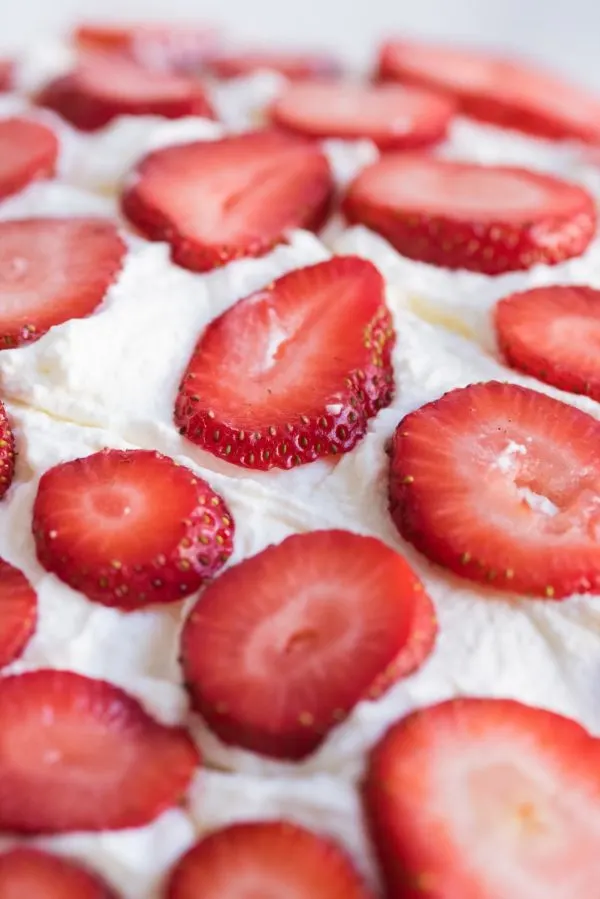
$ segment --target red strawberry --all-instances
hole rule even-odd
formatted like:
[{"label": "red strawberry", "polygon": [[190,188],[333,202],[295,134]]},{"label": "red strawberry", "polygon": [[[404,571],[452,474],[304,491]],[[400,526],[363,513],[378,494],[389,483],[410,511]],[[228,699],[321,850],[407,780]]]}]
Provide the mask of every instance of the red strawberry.
[{"label": "red strawberry", "polygon": [[593,738],[577,723],[552,712],[533,708],[508,699],[455,699],[415,712],[394,725],[372,753],[364,787],[365,807],[391,899],[506,899],[511,895],[520,899],[569,899],[598,896],[598,836],[600,832],[600,740]]},{"label": "red strawberry", "polygon": [[123,54],[138,64],[153,69],[172,71],[192,71],[200,67],[217,42],[217,34],[213,29],[196,25],[185,25],[140,23],[125,25],[121,24],[90,23],[79,26],[75,31],[74,38],[77,46],[85,51],[100,51]]},{"label": "red strawberry", "polygon": [[139,609],[151,604],[177,601],[199,589],[203,582],[217,573],[231,554],[234,527],[231,516],[223,500],[189,469],[154,451],[106,449],[95,454],[55,466],[42,476],[33,509],[33,531],[38,558],[43,566],[93,601],[127,610]]},{"label": "red strawberry", "polygon": [[35,121],[16,118],[0,119],[0,199],[19,192],[34,180],[49,178],[54,175],[58,157],[59,147],[57,138],[49,128]]},{"label": "red strawberry", "polygon": [[0,91],[7,91],[11,89],[14,66],[12,60],[0,59]]},{"label": "red strawberry", "polygon": [[336,59],[326,54],[310,53],[276,52],[265,49],[244,52],[216,54],[210,57],[207,64],[209,70],[218,78],[227,79],[249,75],[257,71],[267,70],[276,72],[291,80],[301,80],[331,78],[339,74],[342,67]]},{"label": "red strawberry", "polygon": [[323,223],[329,209],[333,188],[332,177],[327,160],[319,148],[307,142],[274,132],[251,132],[210,142],[203,141],[161,149],[147,156],[138,167],[136,178],[122,195],[123,212],[145,236],[154,240],[169,240],[174,260],[182,266],[197,271],[206,271],[240,257],[262,255],[285,240],[286,232],[294,228],[318,229]]},{"label": "red strawberry", "polygon": [[0,401],[0,500],[5,495],[11,484],[14,476],[15,462],[15,443],[13,435],[4,405]]},{"label": "red strawberry", "polygon": [[438,91],[455,100],[464,114],[483,121],[550,139],[572,139],[595,143],[600,142],[600,100],[594,93],[564,81],[560,76],[515,59],[502,58],[480,51],[437,45],[401,41],[386,43],[381,49],[379,61],[379,75],[381,79],[405,82]]},{"label": "red strawberry", "polygon": [[500,348],[512,367],[562,389],[590,396],[600,402],[600,365],[598,359],[598,348],[600,344],[600,291],[584,286],[566,286],[555,285],[531,289],[508,297],[498,303],[495,310],[495,326]]},{"label": "red strawberry", "polygon": [[391,318],[386,306],[383,278],[371,263],[354,257],[336,257],[331,260],[291,272],[239,302],[210,324],[199,340],[179,388],[174,418],[182,434],[208,451],[232,463],[254,469],[289,468],[328,455],[350,451],[365,434],[368,419],[391,401],[393,386],[391,355],[394,339]]},{"label": "red strawberry", "polygon": [[17,847],[0,855],[0,899],[69,899],[117,899],[116,894],[95,874],[76,863],[34,848]]},{"label": "red strawberry", "polygon": [[235,824],[209,835],[189,850],[178,863],[170,876],[165,895],[166,899],[221,899],[237,897],[274,897],[294,899],[374,899],[345,854],[335,843],[288,822],[272,821]]},{"label": "red strawberry", "polygon": [[205,590],[186,622],[182,636],[182,665],[194,706],[223,741],[280,759],[301,759],[314,751],[329,733],[362,699],[376,699],[396,681],[415,670],[432,651],[437,628],[433,605],[405,559],[376,539],[334,530],[295,535],[232,568]]},{"label": "red strawberry", "polygon": [[172,119],[195,115],[213,118],[213,112],[202,88],[198,82],[172,73],[149,70],[115,54],[92,53],[85,56],[76,70],[50,82],[37,97],[38,104],[52,109],[80,130],[91,131],[101,128],[120,115],[154,115]]},{"label": "red strawberry", "polygon": [[147,825],[164,811],[178,804],[199,762],[198,752],[184,728],[164,726],[151,718],[136,700],[114,685],[66,671],[40,669],[36,671],[0,679],[0,830],[26,834],[113,830]]},{"label": "red strawberry", "polygon": [[36,593],[21,571],[0,558],[0,668],[9,664],[20,655],[35,630],[37,622],[37,597]]},{"label": "red strawberry", "polygon": [[89,316],[101,302],[120,269],[125,252],[125,247],[114,225],[106,219],[68,218],[40,218],[0,222],[0,349],[15,347],[37,340],[51,327],[72,319]]},{"label": "red strawberry", "polygon": [[274,124],[294,132],[313,138],[371,139],[382,149],[410,149],[436,143],[444,138],[453,113],[453,104],[446,99],[419,89],[394,85],[368,86],[350,83],[313,82],[291,85],[274,105],[271,114]]},{"label": "red strawberry", "polygon": [[600,422],[581,411],[545,395],[513,384],[490,382],[457,389],[407,415],[397,427],[391,446],[390,499],[392,516],[401,534],[432,560],[465,577],[502,589],[557,599],[576,593],[600,590]]},{"label": "red strawberry", "polygon": [[541,263],[552,265],[582,254],[594,236],[596,228],[596,214],[594,200],[584,189],[549,175],[508,167],[492,167],[398,154],[388,155],[362,171],[350,186],[343,203],[343,210],[349,222],[362,224],[383,235],[402,255],[424,262],[453,269],[466,269],[491,275],[528,268]]}]

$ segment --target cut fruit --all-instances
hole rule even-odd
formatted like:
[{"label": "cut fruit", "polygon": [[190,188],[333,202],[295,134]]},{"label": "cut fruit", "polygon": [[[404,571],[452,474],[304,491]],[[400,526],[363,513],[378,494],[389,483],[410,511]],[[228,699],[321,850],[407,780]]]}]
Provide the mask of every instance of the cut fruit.
[{"label": "cut fruit", "polygon": [[498,303],[495,310],[495,326],[500,348],[509,364],[514,368],[564,390],[587,395],[600,402],[600,291],[584,286],[553,285],[531,289],[508,297]]},{"label": "cut fruit", "polygon": [[295,228],[318,229],[323,223],[329,210],[333,189],[332,177],[327,160],[318,147],[308,142],[275,132],[251,132],[210,142],[204,141],[168,147],[152,153],[140,163],[134,180],[122,197],[123,212],[147,238],[171,242],[174,261],[187,268],[197,271],[206,271],[241,257],[262,255],[286,239],[286,233]]},{"label": "cut fruit", "polygon": [[13,480],[15,467],[15,441],[10,425],[4,405],[0,401],[0,500],[6,494]]},{"label": "cut fruit", "polygon": [[394,85],[368,86],[349,83],[314,83],[293,84],[275,103],[271,112],[272,122],[278,126],[312,138],[370,139],[381,149],[412,149],[437,143],[445,137],[454,109],[452,102],[433,94],[419,89]]},{"label": "cut fruit", "polygon": [[246,52],[217,54],[208,59],[208,69],[215,77],[226,79],[246,76],[258,71],[271,71],[276,72],[291,80],[304,80],[336,77],[341,71],[340,63],[334,58],[325,54],[305,53],[275,52],[260,49]]},{"label": "cut fruit", "polygon": [[255,898],[292,899],[374,899],[345,854],[335,843],[288,822],[274,821],[235,824],[209,835],[188,851],[178,863],[170,876],[165,895],[167,899],[245,899]]},{"label": "cut fruit", "polygon": [[503,699],[456,699],[417,711],[393,726],[371,755],[364,791],[366,810],[390,897],[409,899],[541,899],[571,899],[598,895],[598,842],[600,838],[600,741],[589,735],[578,723],[556,714]]},{"label": "cut fruit", "polygon": [[138,64],[147,68],[161,71],[192,72],[199,70],[210,54],[214,53],[217,43],[217,33],[213,28],[194,25],[183,25],[144,23],[110,25],[105,23],[87,23],[78,27],[75,32],[74,39],[79,48],[85,51],[101,51],[123,54]]},{"label": "cut fruit", "polygon": [[14,63],[10,60],[0,59],[0,91],[8,91],[11,89],[14,69]]},{"label": "cut fruit", "polygon": [[197,81],[167,72],[149,70],[115,54],[90,53],[85,55],[77,69],[50,82],[37,97],[38,104],[52,109],[80,130],[93,131],[103,127],[118,116],[153,115],[173,119],[189,116],[215,117],[201,85]]},{"label": "cut fruit", "polygon": [[5,667],[19,657],[35,630],[37,622],[37,594],[20,570],[0,558],[0,668]]},{"label": "cut fruit", "polygon": [[518,130],[544,138],[563,140],[580,140],[593,143],[600,143],[600,98],[582,88],[570,84],[555,74],[519,61],[494,56],[480,51],[399,41],[386,43],[380,52],[379,77],[385,80],[395,80],[439,91],[455,100],[464,114],[495,125]]},{"label": "cut fruit", "polygon": [[395,153],[388,155],[362,171],[350,186],[343,202],[343,210],[348,222],[365,225],[383,236],[404,256],[424,262],[453,269],[465,269],[492,275],[530,268],[537,264],[553,265],[583,253],[596,232],[596,214],[594,200],[584,189],[549,175],[516,168],[483,166],[472,163],[461,163]]},{"label": "cut fruit", "polygon": [[377,539],[334,530],[294,535],[233,567],[205,591],[188,618],[182,634],[182,665],[194,706],[222,741],[280,759],[302,759],[314,751],[330,732],[362,699],[376,699],[391,685],[420,666],[433,649],[437,628],[433,605],[407,561]]},{"label": "cut fruit", "polygon": [[59,143],[54,133],[44,125],[31,120],[14,118],[0,120],[0,200],[17,193],[35,180],[49,178],[55,174],[59,151]]},{"label": "cut fruit", "polygon": [[0,679],[0,830],[23,834],[116,830],[144,826],[180,801],[199,762],[198,752],[184,728],[164,726],[150,717],[136,700],[114,685],[67,671],[42,669]]},{"label": "cut fruit", "polygon": [[154,451],[106,449],[98,453],[55,466],[41,477],[33,510],[33,531],[38,559],[44,567],[93,601],[131,611],[156,603],[175,602],[194,592],[219,571],[232,552],[234,527],[231,515],[222,499],[191,470]]},{"label": "cut fruit", "polygon": [[392,349],[395,337],[386,303],[383,278],[370,262],[354,257],[336,257],[325,262],[291,272],[239,302],[209,325],[200,338],[181,383],[175,409],[175,421],[183,435],[209,452],[237,465],[265,470],[274,467],[287,469],[322,457],[350,451],[365,434],[369,418],[391,402],[393,391]]},{"label": "cut fruit", "polygon": [[37,340],[50,328],[74,318],[89,316],[101,302],[120,269],[126,248],[115,226],[107,220],[74,217],[0,221],[0,350],[22,345]]},{"label": "cut fruit", "polygon": [[116,894],[94,873],[74,862],[35,848],[25,847],[18,847],[0,854],[0,899],[117,899]]},{"label": "cut fruit", "polygon": [[518,385],[488,382],[457,389],[407,415],[398,425],[391,446],[390,511],[401,534],[432,560],[462,576],[498,588],[552,599],[600,590],[600,422],[576,408]]}]

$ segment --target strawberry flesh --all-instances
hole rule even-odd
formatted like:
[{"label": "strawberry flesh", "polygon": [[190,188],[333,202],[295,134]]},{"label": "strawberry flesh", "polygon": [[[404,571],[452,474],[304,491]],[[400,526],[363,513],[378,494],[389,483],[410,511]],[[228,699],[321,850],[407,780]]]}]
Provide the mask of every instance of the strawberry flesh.
[{"label": "strawberry flesh", "polygon": [[222,499],[191,470],[154,451],[106,449],[98,453],[55,466],[41,477],[33,510],[33,531],[38,559],[45,568],[93,601],[131,611],[156,603],[175,602],[196,591],[204,581],[218,572],[232,552],[234,527],[231,515]]},{"label": "strawberry flesh", "polygon": [[0,854],[0,899],[81,899],[119,899],[116,895],[96,874],[74,862],[35,848],[21,846]]},{"label": "strawberry flesh", "polygon": [[79,26],[74,33],[75,42],[80,49],[86,51],[98,51],[122,54],[145,68],[164,71],[193,72],[201,66],[209,54],[213,52],[217,39],[216,31],[208,27],[153,24],[112,25],[104,23],[88,23]]},{"label": "strawberry flesh", "polygon": [[216,54],[209,58],[207,65],[210,72],[218,78],[227,79],[246,76],[258,71],[274,71],[293,81],[332,78],[339,74],[341,69],[339,62],[334,58],[325,54],[305,53],[278,53],[267,50],[256,50],[239,53],[228,53]]},{"label": "strawberry flesh", "polygon": [[393,389],[391,355],[394,339],[391,318],[386,306],[383,278],[370,262],[353,257],[336,257],[331,260],[291,272],[241,301],[210,324],[198,342],[181,383],[175,409],[175,420],[182,434],[208,451],[236,465],[266,470],[275,467],[287,469],[325,456],[349,452],[364,435],[369,418],[391,401]]},{"label": "strawberry flesh", "polygon": [[5,495],[11,484],[14,476],[15,464],[15,442],[14,438],[4,405],[0,401],[0,500]]},{"label": "strawberry flesh", "polygon": [[584,189],[549,175],[516,168],[483,166],[472,163],[460,163],[395,153],[388,155],[361,172],[349,188],[343,202],[343,210],[348,221],[365,225],[383,236],[404,256],[434,265],[495,275],[530,268],[538,264],[554,265],[584,252],[596,232],[596,214],[594,200]]},{"label": "strawberry flesh", "polygon": [[182,665],[194,706],[222,741],[280,759],[302,759],[314,751],[331,731],[362,699],[376,699],[397,680],[419,667],[433,647],[437,627],[433,607],[416,575],[402,557],[376,539],[334,530],[294,535],[230,569],[205,591],[185,623],[182,639]]},{"label": "strawberry flesh", "polygon": [[5,667],[19,657],[35,630],[37,622],[37,594],[20,570],[0,558],[0,668]]},{"label": "strawberry flesh", "polygon": [[58,140],[52,131],[40,123],[25,119],[9,118],[0,121],[0,200],[17,193],[32,182],[39,179],[51,178],[55,173],[59,150]]},{"label": "strawberry flesh", "polygon": [[8,91],[11,90],[14,67],[14,63],[10,60],[0,59],[0,91]]},{"label": "strawberry flesh", "polygon": [[147,156],[138,167],[134,182],[124,191],[121,208],[129,219],[148,239],[170,241],[174,261],[187,268],[197,271],[206,271],[241,257],[263,255],[284,240],[287,232],[295,228],[317,229],[323,224],[330,206],[333,184],[328,162],[318,147],[300,139],[274,132],[251,132],[214,141],[204,141],[164,148]]}]

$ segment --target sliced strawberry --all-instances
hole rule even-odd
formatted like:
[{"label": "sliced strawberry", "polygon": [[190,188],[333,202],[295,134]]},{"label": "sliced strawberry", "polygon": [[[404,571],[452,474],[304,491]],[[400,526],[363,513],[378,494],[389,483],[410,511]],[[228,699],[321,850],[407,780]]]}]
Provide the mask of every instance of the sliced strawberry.
[{"label": "sliced strawberry", "polygon": [[37,849],[28,847],[17,847],[0,855],[0,899],[117,899],[116,895],[97,875],[73,862]]},{"label": "sliced strawberry", "polygon": [[4,667],[16,659],[21,653],[35,630],[37,622],[37,595],[21,571],[0,558],[0,668]]},{"label": "sliced strawberry", "polygon": [[549,175],[516,168],[483,166],[472,163],[459,163],[395,153],[388,155],[362,171],[351,185],[343,202],[343,211],[350,222],[363,224],[382,235],[403,255],[420,261],[453,269],[465,269],[492,275],[529,268],[541,263],[551,265],[582,254],[594,236],[596,228],[596,214],[594,200],[584,189]]},{"label": "sliced strawberry", "polygon": [[302,80],[332,78],[340,73],[341,67],[338,60],[326,54],[310,53],[276,52],[265,49],[258,49],[244,52],[216,54],[209,58],[207,65],[210,72],[218,78],[227,79],[249,75],[257,71],[267,70],[276,72],[291,80]]},{"label": "sliced strawberry", "polygon": [[122,196],[124,214],[150,239],[170,241],[174,260],[184,267],[198,271],[206,271],[240,257],[262,255],[285,239],[286,232],[294,228],[318,229],[327,217],[333,190],[332,177],[327,160],[319,148],[307,142],[274,132],[252,132],[209,142],[203,141],[161,149],[147,156],[138,167],[136,178]]},{"label": "sliced strawberry", "polygon": [[186,25],[142,23],[112,25],[104,23],[88,23],[78,27],[74,35],[75,43],[84,51],[100,51],[123,54],[138,64],[148,68],[166,71],[193,71],[201,67],[209,54],[213,53],[217,42],[217,34],[214,29],[196,25]]},{"label": "sliced strawberry", "polygon": [[231,555],[234,525],[224,501],[189,469],[154,451],[106,449],[98,453],[55,466],[42,476],[33,509],[33,531],[38,558],[43,566],[93,601],[127,610],[135,610],[154,603],[174,602],[196,591],[205,580],[215,575]]},{"label": "sliced strawberry", "polygon": [[14,67],[12,60],[0,59],[0,91],[6,91],[11,90]]},{"label": "sliced strawberry", "polygon": [[52,327],[74,318],[89,316],[101,302],[120,269],[125,252],[125,246],[115,226],[109,220],[78,218],[54,218],[0,221],[0,350],[22,345],[37,340]]},{"label": "sliced strawberry", "polygon": [[0,199],[16,193],[35,180],[52,177],[55,172],[59,150],[58,140],[52,131],[40,123],[24,119],[10,118],[0,120]]},{"label": "sliced strawberry", "polygon": [[15,443],[14,438],[4,405],[0,401],[0,499],[5,495],[11,484],[14,476],[15,462]]},{"label": "sliced strawberry", "polygon": [[349,83],[314,82],[294,84],[276,101],[271,112],[273,123],[294,132],[314,138],[370,139],[382,149],[410,149],[433,144],[443,139],[446,134],[454,109],[451,102],[432,93],[418,89],[396,85],[367,86]]},{"label": "sliced strawberry", "polygon": [[433,605],[405,559],[376,539],[334,530],[294,535],[233,567],[204,592],[189,616],[182,633],[182,665],[194,706],[223,741],[277,758],[298,760],[312,753],[328,734],[363,699],[376,699],[399,678],[411,673],[424,661],[434,645],[437,627]]},{"label": "sliced strawberry", "polygon": [[189,850],[178,863],[170,876],[165,895],[166,899],[230,899],[254,896],[292,899],[374,899],[345,854],[335,843],[288,822],[271,821],[235,824],[209,835]]},{"label": "sliced strawberry", "polygon": [[513,384],[490,382],[457,389],[409,414],[398,425],[391,446],[390,501],[392,515],[401,534],[432,560],[465,577],[502,589],[555,599],[600,589],[600,422],[581,411],[545,395]]},{"label": "sliced strawberry", "polygon": [[92,53],[85,56],[76,70],[50,82],[37,97],[38,104],[52,109],[80,130],[91,131],[101,128],[118,116],[154,115],[172,119],[195,115],[213,118],[213,111],[199,82],[167,72],[149,70],[115,54]]},{"label": "sliced strawberry", "polygon": [[564,390],[589,396],[600,402],[600,291],[584,286],[567,286],[553,285],[531,289],[508,297],[498,303],[495,310],[495,326],[500,348],[510,365],[514,368]]},{"label": "sliced strawberry", "polygon": [[598,842],[600,831],[600,740],[593,738],[578,723],[554,713],[502,699],[455,699],[415,712],[396,724],[373,751],[364,787],[365,806],[390,897],[406,899],[534,899],[571,899],[598,895]]},{"label": "sliced strawberry", "polygon": [[401,41],[384,44],[379,61],[379,77],[385,80],[396,80],[436,90],[454,99],[465,114],[483,121],[550,139],[574,139],[597,144],[600,140],[600,98],[583,88],[570,84],[557,75],[518,60],[498,57],[479,51]]},{"label": "sliced strawberry", "polygon": [[175,421],[182,434],[208,451],[232,463],[254,469],[289,468],[329,455],[350,451],[364,435],[369,418],[391,401],[394,386],[391,353],[395,337],[386,303],[383,278],[371,263],[355,257],[336,257],[331,260],[291,272],[239,302],[209,325],[201,336],[181,383],[175,407]]}]

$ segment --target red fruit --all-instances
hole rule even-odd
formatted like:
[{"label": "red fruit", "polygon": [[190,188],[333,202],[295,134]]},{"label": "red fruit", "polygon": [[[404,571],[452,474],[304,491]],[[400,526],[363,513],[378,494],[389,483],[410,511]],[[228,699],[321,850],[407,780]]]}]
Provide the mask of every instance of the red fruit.
[{"label": "red fruit", "polygon": [[150,717],[136,700],[114,685],[67,671],[42,669],[0,680],[0,830],[26,834],[113,830],[144,826],[180,801],[199,762],[198,752],[184,728],[164,726]]},{"label": "red fruit", "polygon": [[386,305],[383,278],[371,263],[354,257],[336,257],[331,260],[291,272],[239,302],[209,325],[200,338],[180,385],[174,419],[182,434],[208,451],[232,463],[253,469],[288,468],[328,455],[350,451],[364,435],[369,418],[391,401],[393,390],[391,355],[395,335]]},{"label": "red fruit", "polygon": [[200,67],[216,44],[217,36],[213,29],[196,25],[148,24],[111,25],[104,23],[88,23],[77,28],[74,35],[75,43],[85,51],[100,51],[123,54],[138,64],[151,69],[174,71],[192,71]]},{"label": "red fruit", "polygon": [[189,850],[178,863],[170,876],[165,895],[167,899],[221,899],[237,897],[276,897],[294,899],[374,899],[345,854],[335,843],[288,822],[268,822],[235,824],[209,835]]},{"label": "red fruit", "polygon": [[492,275],[529,268],[537,264],[553,265],[583,253],[595,234],[596,214],[593,198],[582,188],[549,175],[510,167],[495,167],[398,154],[388,155],[362,171],[350,186],[342,205],[348,222],[363,224],[385,237],[402,255],[424,262],[453,269],[465,269]]},{"label": "red fruit", "polygon": [[271,114],[274,124],[294,132],[313,138],[371,139],[382,149],[409,149],[426,146],[442,140],[446,134],[454,109],[451,102],[434,94],[422,90],[393,85],[370,86],[348,83],[313,82],[291,85],[274,105]]},{"label": "red fruit", "polygon": [[174,602],[198,590],[204,581],[217,573],[231,555],[234,527],[231,516],[223,500],[191,470],[156,452],[151,451],[106,449],[92,455],[55,466],[41,477],[33,510],[33,531],[38,559],[44,567],[93,601],[127,610],[136,610],[152,604]]},{"label": "red fruit", "polygon": [[509,364],[514,368],[564,390],[589,396],[600,402],[600,361],[597,353],[600,342],[600,291],[584,286],[568,286],[554,285],[531,289],[505,298],[498,303],[495,310],[495,326],[500,348]]},{"label": "red fruit", "polygon": [[307,142],[274,132],[251,132],[214,141],[203,141],[161,149],[147,156],[138,167],[136,178],[122,195],[123,212],[145,236],[153,240],[166,240],[171,243],[173,259],[182,266],[197,271],[206,271],[241,257],[262,255],[286,239],[286,233],[293,228],[318,229],[323,223],[329,209],[333,188],[332,177],[327,160],[319,148]]},{"label": "red fruit", "polygon": [[0,855],[0,899],[117,899],[116,895],[97,875],[75,863],[66,859],[34,848],[24,847],[17,847]]},{"label": "red fruit", "polygon": [[59,147],[57,138],[49,128],[35,121],[16,118],[0,119],[0,200],[17,193],[35,180],[49,178],[54,175],[58,157]]},{"label": "red fruit", "polygon": [[197,81],[167,72],[150,70],[115,54],[92,53],[85,56],[76,70],[53,80],[37,96],[38,104],[52,109],[80,130],[91,131],[101,128],[117,117],[123,115],[154,115],[172,119],[190,116],[213,117],[213,112],[201,86]]},{"label": "red fruit", "polygon": [[557,599],[576,593],[595,592],[600,589],[600,422],[580,410],[532,390],[511,384],[488,382],[457,389],[407,415],[398,425],[391,444],[390,499],[391,513],[401,534],[432,560],[462,576],[500,589]]},{"label": "red fruit", "polygon": [[600,98],[583,88],[571,85],[555,74],[520,61],[492,56],[486,52],[401,41],[384,44],[379,61],[379,77],[388,80],[397,80],[439,91],[457,102],[462,112],[476,119],[550,139],[572,139],[595,143],[600,142]]},{"label": "red fruit", "polygon": [[37,622],[37,595],[21,571],[0,558],[0,668],[4,667],[16,659],[22,652],[35,630]]},{"label": "red fruit", "polygon": [[397,899],[535,899],[569,899],[598,896],[598,835],[600,831],[600,741],[589,735],[578,723],[556,714],[506,699],[455,699],[415,712],[394,725],[372,753],[364,787],[366,811],[386,882],[388,896]]},{"label": "red fruit", "polygon": [[334,530],[294,535],[233,567],[203,593],[184,626],[181,648],[184,673],[194,706],[223,741],[279,759],[302,759],[314,751],[329,733],[362,699],[376,699],[396,681],[417,669],[433,649],[437,628],[433,605],[405,559],[376,539]]},{"label": "red fruit", "polygon": [[291,80],[301,80],[331,78],[339,74],[341,69],[339,62],[334,58],[325,54],[311,53],[276,52],[258,49],[259,50],[235,53],[216,54],[208,59],[208,68],[216,77],[226,79],[249,75],[257,71],[267,70],[276,72]]},{"label": "red fruit", "polygon": [[11,89],[14,65],[11,60],[0,59],[0,91],[7,91]]},{"label": "red fruit", "polygon": [[106,219],[68,218],[40,218],[0,222],[0,350],[22,345],[37,340],[52,327],[74,318],[89,316],[101,302],[120,269],[125,252],[125,246],[115,226]]},{"label": "red fruit", "polygon": [[5,495],[11,484],[14,476],[15,462],[15,443],[13,434],[8,419],[4,405],[0,401],[0,500]]}]

